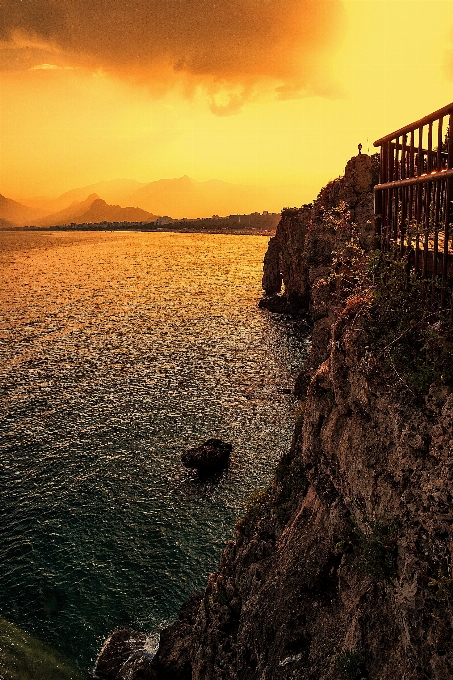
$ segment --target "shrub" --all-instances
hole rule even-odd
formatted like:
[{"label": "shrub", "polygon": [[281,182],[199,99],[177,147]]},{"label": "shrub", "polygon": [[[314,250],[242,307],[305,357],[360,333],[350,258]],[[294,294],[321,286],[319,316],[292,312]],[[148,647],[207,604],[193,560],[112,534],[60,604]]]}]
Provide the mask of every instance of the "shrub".
[{"label": "shrub", "polygon": [[353,536],[351,542],[352,562],[357,568],[379,581],[389,581],[396,575],[397,567],[397,540],[398,526],[396,522],[385,523],[375,522],[365,518],[366,529],[362,530],[358,525],[355,519],[352,515],[350,519],[353,525]]},{"label": "shrub", "polygon": [[428,587],[436,588],[436,592],[435,594],[437,599],[440,600],[450,601],[453,595],[453,579],[448,576],[439,568],[437,579],[433,578],[428,582]]},{"label": "shrub", "polygon": [[372,292],[367,317],[366,328],[378,357],[382,358],[386,366],[417,396],[423,395],[435,381],[453,384],[453,330],[450,322],[451,310],[442,310],[431,303],[429,286],[413,273],[408,275],[405,260],[394,261],[378,252],[369,261],[369,268]]},{"label": "shrub", "polygon": [[363,680],[366,676],[365,661],[363,656],[359,653],[354,651],[346,650],[338,655],[335,662],[337,673],[345,680]]},{"label": "shrub", "polygon": [[261,517],[266,517],[269,513],[269,487],[265,487],[267,488],[255,490],[250,496],[246,504],[246,508],[244,516],[236,521],[236,530],[246,535],[250,533],[252,529],[258,522]]}]

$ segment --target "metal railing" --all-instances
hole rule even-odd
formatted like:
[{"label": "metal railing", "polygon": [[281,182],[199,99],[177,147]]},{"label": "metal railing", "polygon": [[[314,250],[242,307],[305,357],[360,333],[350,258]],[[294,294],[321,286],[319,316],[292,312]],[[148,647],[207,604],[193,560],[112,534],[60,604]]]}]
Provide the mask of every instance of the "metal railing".
[{"label": "metal railing", "polygon": [[441,109],[374,142],[374,147],[380,147],[380,183],[374,188],[375,238],[376,248],[392,253],[394,257],[406,257],[409,269],[414,269],[424,280],[432,279],[432,292],[440,282],[442,303],[445,299],[448,279],[453,277],[453,253],[451,249],[453,184],[453,102]]}]

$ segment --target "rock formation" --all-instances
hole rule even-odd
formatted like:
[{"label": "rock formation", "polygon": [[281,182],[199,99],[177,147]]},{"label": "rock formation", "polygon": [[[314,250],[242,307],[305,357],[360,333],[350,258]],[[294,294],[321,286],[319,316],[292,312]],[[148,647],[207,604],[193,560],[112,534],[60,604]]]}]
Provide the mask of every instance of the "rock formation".
[{"label": "rock formation", "polygon": [[281,272],[288,306],[310,313],[314,321],[312,350],[298,384],[301,401],[291,450],[280,460],[270,487],[251,501],[243,519],[237,522],[235,540],[228,543],[221,557],[219,570],[210,576],[205,592],[183,624],[179,620],[163,632],[155,680],[168,679],[177,649],[179,663],[185,670],[180,680],[382,680],[450,680],[453,676],[453,511],[452,504],[453,460],[453,389],[441,380],[433,382],[424,395],[415,394],[374,349],[361,298],[353,293],[341,299],[335,286],[339,252],[347,268],[355,222],[359,225],[358,250],[370,248],[373,162],[365,154],[349,161],[345,176],[324,188],[314,205],[285,212],[266,261],[265,280],[268,292],[275,294]]},{"label": "rock formation", "polygon": [[200,474],[205,475],[211,474],[219,471],[225,468],[228,464],[230,454],[232,450],[232,445],[216,438],[212,438],[197,447],[188,450],[182,454],[181,459],[185,467],[196,469]]},{"label": "rock formation", "polygon": [[[333,181],[323,188],[314,203],[297,208],[284,208],[275,236],[270,240],[264,263],[263,289],[270,298],[264,299],[262,306],[273,310],[276,304],[292,313],[311,313],[313,317],[322,316],[324,301],[315,299],[316,284],[331,268],[333,255],[341,240],[341,234],[337,232],[333,221],[325,218],[325,213],[344,204],[350,214],[350,221],[355,223],[360,234],[363,246],[367,248],[372,246],[373,223],[373,187],[377,180],[378,167],[376,157],[362,154],[352,158],[347,164],[344,176]],[[280,304],[272,298],[281,291],[283,283],[284,290]]]}]

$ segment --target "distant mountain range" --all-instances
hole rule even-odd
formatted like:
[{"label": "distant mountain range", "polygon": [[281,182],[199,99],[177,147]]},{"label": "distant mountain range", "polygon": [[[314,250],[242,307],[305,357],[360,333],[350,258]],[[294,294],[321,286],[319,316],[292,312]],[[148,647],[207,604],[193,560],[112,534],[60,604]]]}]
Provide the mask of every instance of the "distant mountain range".
[{"label": "distant mountain range", "polygon": [[195,181],[187,176],[175,179],[164,179],[149,183],[136,189],[129,197],[129,201],[133,204],[162,215],[170,215],[175,218],[183,218],[210,217],[214,214],[218,215],[243,214],[262,210],[266,208],[267,193],[264,189],[248,186],[232,184],[217,180],[211,180],[204,182]]},{"label": "distant mountain range", "polygon": [[34,222],[36,226],[44,227],[75,223],[99,223],[104,221],[111,222],[149,222],[157,220],[157,216],[140,208],[128,207],[123,208],[118,205],[110,205],[96,194],[91,194],[83,201],[73,201],[69,207],[47,216]]},{"label": "distant mountain range", "polygon": [[112,204],[124,205],[129,204],[129,196],[137,189],[146,185],[135,180],[121,179],[106,181],[101,181],[97,183],[73,189],[64,193],[57,198],[51,199],[44,197],[36,197],[25,201],[26,204],[37,209],[44,210],[46,215],[58,212],[66,208],[75,202],[83,202],[89,196],[93,194],[103,198],[107,203]]},{"label": "distant mountain range", "polygon": [[103,181],[68,191],[57,198],[35,197],[20,203],[0,195],[0,225],[6,220],[5,226],[9,224],[16,225],[55,226],[63,224],[90,222],[95,223],[105,221],[154,221],[158,215],[169,215],[175,219],[205,217],[214,215],[247,214],[266,209],[267,191],[262,188],[228,183],[217,180],[202,182],[184,176],[176,179],[164,179],[148,183],[142,183],[134,180],[122,179]]}]

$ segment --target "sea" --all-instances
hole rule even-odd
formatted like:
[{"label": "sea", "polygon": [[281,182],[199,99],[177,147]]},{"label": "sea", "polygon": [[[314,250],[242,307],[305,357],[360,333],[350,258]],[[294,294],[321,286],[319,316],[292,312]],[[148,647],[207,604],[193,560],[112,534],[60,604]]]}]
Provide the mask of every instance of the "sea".
[{"label": "sea", "polygon": [[[0,615],[60,651],[88,676],[104,640],[114,629],[129,627],[155,634],[178,616],[180,606],[193,591],[202,589],[210,573],[216,569],[225,543],[234,536],[234,521],[243,514],[249,495],[268,484],[279,457],[290,448],[296,404],[291,392],[308,347],[307,330],[301,321],[259,309],[263,258],[269,237],[175,233],[107,232],[0,232],[0,546]],[[228,469],[204,481],[181,464],[181,453],[211,437],[220,437],[234,446]]]}]

